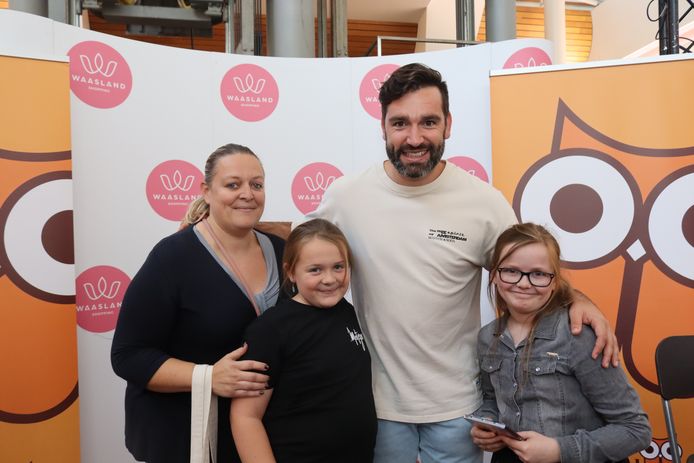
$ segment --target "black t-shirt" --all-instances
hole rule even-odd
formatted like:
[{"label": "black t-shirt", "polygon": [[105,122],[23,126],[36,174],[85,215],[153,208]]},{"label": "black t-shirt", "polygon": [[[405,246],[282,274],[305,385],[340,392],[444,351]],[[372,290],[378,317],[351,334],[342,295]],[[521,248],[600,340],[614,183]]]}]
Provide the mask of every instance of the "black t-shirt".
[{"label": "black t-shirt", "polygon": [[345,462],[359,463],[372,461],[377,425],[371,382],[370,357],[353,308],[346,300],[342,299],[336,306],[329,308],[317,308],[289,300],[282,301],[264,313],[247,328],[246,339],[249,347],[245,357],[269,364],[270,385],[274,390],[263,420],[277,463]]}]

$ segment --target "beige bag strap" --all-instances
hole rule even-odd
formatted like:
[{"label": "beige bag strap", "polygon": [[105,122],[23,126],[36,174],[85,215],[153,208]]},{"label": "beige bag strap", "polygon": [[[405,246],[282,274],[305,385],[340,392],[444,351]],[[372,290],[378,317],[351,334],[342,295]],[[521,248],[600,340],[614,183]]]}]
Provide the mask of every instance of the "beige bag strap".
[{"label": "beige bag strap", "polygon": [[212,393],[212,379],[213,365],[195,365],[192,378],[191,399],[191,448],[190,463],[210,463],[210,455],[212,463],[216,463],[217,451],[217,396]]}]

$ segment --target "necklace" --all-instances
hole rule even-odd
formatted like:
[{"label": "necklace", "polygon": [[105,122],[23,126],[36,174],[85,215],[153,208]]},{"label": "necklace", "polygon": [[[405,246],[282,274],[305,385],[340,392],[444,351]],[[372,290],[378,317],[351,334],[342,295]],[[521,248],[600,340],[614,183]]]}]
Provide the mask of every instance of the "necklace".
[{"label": "necklace", "polygon": [[250,288],[250,286],[244,278],[242,273],[231,257],[228,253],[209,223],[206,218],[201,221],[205,226],[209,234],[212,238],[221,253],[221,259],[234,275],[236,275],[241,284],[242,289],[251,303],[257,315],[260,316],[260,310],[255,300],[254,295]]}]

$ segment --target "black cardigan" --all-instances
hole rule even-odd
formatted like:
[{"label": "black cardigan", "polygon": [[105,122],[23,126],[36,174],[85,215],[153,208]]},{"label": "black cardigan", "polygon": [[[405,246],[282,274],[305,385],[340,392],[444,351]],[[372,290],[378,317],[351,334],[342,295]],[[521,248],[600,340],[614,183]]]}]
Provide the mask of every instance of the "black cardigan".
[{"label": "black cardigan", "polygon": [[[225,355],[242,345],[242,336],[246,326],[257,317],[249,300],[199,240],[191,226],[159,241],[127,288],[116,327],[111,352],[112,365],[116,374],[127,381],[125,400],[125,445],[137,460],[153,463],[188,463],[190,456],[190,393],[158,393],[147,390],[146,385],[161,365],[170,357],[199,364],[213,364]],[[239,462],[232,438],[229,421],[230,400],[220,398],[218,414],[218,463]],[[267,235],[272,242],[280,276],[284,241],[273,235]]]}]

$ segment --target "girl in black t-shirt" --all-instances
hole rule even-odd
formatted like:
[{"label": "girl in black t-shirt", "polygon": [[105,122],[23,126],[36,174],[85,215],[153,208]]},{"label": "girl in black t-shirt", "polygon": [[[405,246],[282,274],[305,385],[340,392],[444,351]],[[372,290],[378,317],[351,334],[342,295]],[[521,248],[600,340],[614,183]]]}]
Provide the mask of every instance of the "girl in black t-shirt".
[{"label": "girl in black t-shirt", "polygon": [[269,388],[262,396],[234,399],[231,410],[231,424],[234,439],[242,461],[255,463],[272,462],[289,463],[332,462],[359,463],[372,461],[377,425],[371,386],[370,357],[353,308],[343,297],[349,287],[351,254],[345,237],[336,226],[322,219],[315,219],[300,225],[291,233],[286,243],[283,259],[285,282],[293,297],[268,310],[249,326],[245,335],[248,346],[247,357],[268,364]]}]

